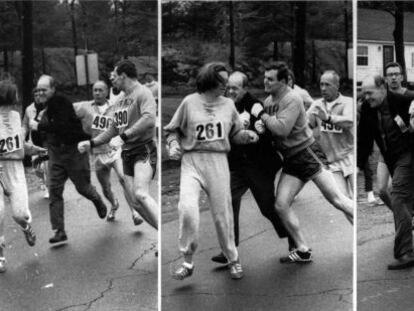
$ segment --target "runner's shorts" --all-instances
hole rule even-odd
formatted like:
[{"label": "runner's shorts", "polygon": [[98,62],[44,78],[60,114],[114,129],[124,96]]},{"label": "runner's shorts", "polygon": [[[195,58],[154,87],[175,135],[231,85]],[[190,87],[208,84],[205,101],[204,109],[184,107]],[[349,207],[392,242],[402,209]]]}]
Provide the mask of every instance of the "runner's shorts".
[{"label": "runner's shorts", "polygon": [[322,168],[327,167],[327,161],[326,156],[322,150],[317,142],[314,143],[290,157],[284,159],[283,171],[284,173],[295,177],[305,182],[313,179],[317,175],[321,172]]},{"label": "runner's shorts", "polygon": [[134,148],[129,150],[123,150],[121,155],[123,162],[123,166],[124,174],[130,176],[134,176],[134,169],[135,163],[140,162],[145,162],[149,161],[153,171],[153,179],[156,173],[157,159],[157,150],[155,142],[151,140],[151,142],[145,144]]}]

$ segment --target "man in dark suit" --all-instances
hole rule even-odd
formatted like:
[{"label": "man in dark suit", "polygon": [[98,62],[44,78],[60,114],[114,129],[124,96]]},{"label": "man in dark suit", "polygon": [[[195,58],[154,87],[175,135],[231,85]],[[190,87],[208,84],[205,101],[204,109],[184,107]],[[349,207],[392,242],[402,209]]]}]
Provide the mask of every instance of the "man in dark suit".
[{"label": "man in dark suit", "polygon": [[360,129],[363,142],[357,145],[364,146],[358,150],[360,161],[365,164],[374,139],[378,146],[392,177],[391,205],[395,223],[395,234],[394,255],[396,261],[387,266],[389,270],[403,269],[414,266],[413,239],[411,230],[412,208],[414,184],[414,162],[412,149],[413,145],[413,135],[410,131],[410,117],[408,113],[411,101],[409,97],[388,91],[385,81],[380,75],[366,77],[362,84],[362,89],[366,102],[361,109]]},{"label": "man in dark suit", "polygon": [[[250,110],[255,103],[261,102],[247,90],[247,77],[244,73],[236,71],[231,74],[229,78],[227,87],[228,91],[228,96],[234,101],[241,120],[245,128],[255,131],[259,134],[259,140],[256,144],[248,145],[231,145],[231,150],[228,156],[231,179],[231,186],[232,202],[234,221],[235,245],[239,246],[239,218],[242,196],[250,189],[255,200],[263,216],[267,218],[272,224],[278,236],[281,238],[287,237],[288,234],[281,220],[274,207],[275,199],[274,192],[275,194],[274,182],[276,173],[282,167],[282,161],[272,144],[272,138],[270,132],[265,130],[264,125],[256,118],[250,114]],[[212,257],[212,261],[225,264],[227,260],[223,253]],[[295,247],[293,240],[289,239],[289,250]]]},{"label": "man in dark suit", "polygon": [[39,93],[39,101],[47,107],[39,123],[33,119],[31,129],[42,131],[46,133],[49,158],[49,181],[50,203],[49,205],[52,228],[55,232],[54,236],[49,239],[49,243],[56,243],[66,241],[67,237],[65,230],[64,219],[64,206],[63,193],[65,184],[68,178],[72,181],[78,192],[89,200],[95,205],[98,215],[102,219],[106,217],[107,212],[107,208],[94,186],[91,185],[90,167],[88,154],[80,154],[77,149],[78,142],[91,138],[87,134],[83,132],[81,122],[76,115],[72,103],[66,98],[60,95],[56,94],[56,83],[52,76],[42,75],[39,79],[37,85],[37,90]]}]

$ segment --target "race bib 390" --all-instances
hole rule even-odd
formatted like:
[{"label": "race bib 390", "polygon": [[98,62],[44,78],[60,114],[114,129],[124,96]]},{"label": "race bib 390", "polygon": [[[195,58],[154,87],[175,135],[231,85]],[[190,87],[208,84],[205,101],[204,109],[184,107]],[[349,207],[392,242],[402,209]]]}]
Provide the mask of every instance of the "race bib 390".
[{"label": "race bib 390", "polygon": [[117,128],[122,128],[127,126],[128,124],[128,110],[126,109],[122,109],[124,110],[119,110],[114,113],[114,117],[113,119],[114,123]]}]

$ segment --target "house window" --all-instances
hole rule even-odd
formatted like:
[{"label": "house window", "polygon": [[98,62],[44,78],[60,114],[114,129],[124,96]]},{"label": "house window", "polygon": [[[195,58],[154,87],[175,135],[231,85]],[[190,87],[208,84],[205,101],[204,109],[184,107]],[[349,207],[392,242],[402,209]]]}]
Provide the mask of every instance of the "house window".
[{"label": "house window", "polygon": [[368,66],[368,46],[358,46],[357,49],[357,65],[362,66]]}]

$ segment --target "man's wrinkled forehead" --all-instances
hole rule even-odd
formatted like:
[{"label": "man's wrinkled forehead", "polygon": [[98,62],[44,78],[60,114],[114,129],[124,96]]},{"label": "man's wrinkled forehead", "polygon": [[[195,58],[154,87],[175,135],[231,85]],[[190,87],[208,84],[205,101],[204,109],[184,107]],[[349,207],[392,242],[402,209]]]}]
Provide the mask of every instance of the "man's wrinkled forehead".
[{"label": "man's wrinkled forehead", "polygon": [[235,85],[241,88],[243,88],[243,80],[241,76],[239,75],[230,75],[229,79],[228,80],[228,84],[231,85]]},{"label": "man's wrinkled forehead", "polygon": [[401,73],[401,70],[399,66],[389,66],[386,70],[386,74],[391,73]]},{"label": "man's wrinkled forehead", "polygon": [[265,76],[268,77],[272,78],[277,79],[277,76],[278,70],[274,69],[269,69],[271,70],[266,70],[265,72]]},{"label": "man's wrinkled forehead", "polygon": [[107,83],[105,83],[102,81],[98,81],[93,85],[93,89],[100,89],[107,90],[108,88],[106,84]]},{"label": "man's wrinkled forehead", "polygon": [[46,88],[44,87],[51,88],[51,82],[49,77],[41,77],[38,81],[37,85],[37,89],[42,88]]},{"label": "man's wrinkled forehead", "polygon": [[378,87],[376,86],[374,77],[369,77],[367,78],[366,78],[362,81],[362,85],[361,86],[363,90],[366,89],[364,90],[376,88]]},{"label": "man's wrinkled forehead", "polygon": [[333,76],[334,75],[330,73],[326,73],[322,75],[320,81],[322,83],[330,84],[331,85],[336,85],[335,80]]}]

